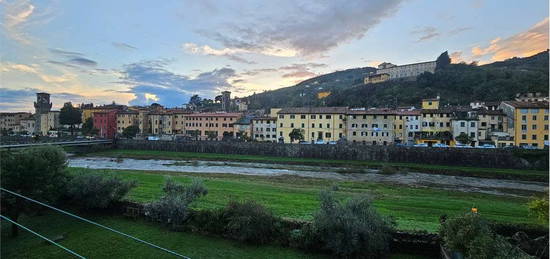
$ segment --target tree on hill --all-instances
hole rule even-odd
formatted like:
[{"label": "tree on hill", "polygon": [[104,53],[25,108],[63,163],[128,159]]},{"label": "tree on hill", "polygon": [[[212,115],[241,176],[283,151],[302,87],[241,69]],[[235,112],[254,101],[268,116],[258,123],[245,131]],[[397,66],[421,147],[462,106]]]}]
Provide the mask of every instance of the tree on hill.
[{"label": "tree on hill", "polygon": [[139,127],[135,125],[132,125],[125,128],[124,129],[122,133],[122,135],[126,138],[132,138],[136,136],[139,131]]},{"label": "tree on hill", "polygon": [[60,124],[65,125],[70,125],[70,130],[72,136],[73,134],[75,125],[82,123],[81,115],[82,117],[82,115],[80,110],[74,107],[73,106],[71,102],[68,102],[64,104],[64,105],[60,110],[59,118],[60,122]]},{"label": "tree on hill", "polygon": [[299,129],[294,129],[289,133],[290,141],[293,142],[296,140],[298,140],[300,141],[304,139],[303,130]]},{"label": "tree on hill", "polygon": [[436,60],[436,70],[442,69],[446,68],[450,63],[451,65],[451,59],[448,54],[448,51],[446,51],[441,54],[440,55]]}]

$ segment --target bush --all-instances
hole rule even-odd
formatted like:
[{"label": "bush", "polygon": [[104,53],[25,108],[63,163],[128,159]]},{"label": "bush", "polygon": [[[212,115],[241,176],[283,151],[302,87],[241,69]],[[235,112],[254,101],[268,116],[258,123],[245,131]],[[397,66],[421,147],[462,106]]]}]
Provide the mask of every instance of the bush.
[{"label": "bush", "polygon": [[544,224],[548,224],[549,220],[549,199],[548,192],[542,197],[538,198],[534,197],[529,201],[528,206],[530,213],[531,214],[536,217],[539,221],[540,222]]},{"label": "bush", "polygon": [[532,258],[518,248],[513,246],[501,236],[498,235],[493,232],[488,222],[475,213],[468,213],[464,215],[446,220],[442,225],[440,231],[440,235],[445,246],[453,251],[461,252],[468,258],[475,259],[480,258]]},{"label": "bush", "polygon": [[122,200],[131,189],[137,186],[137,181],[125,181],[113,176],[107,176],[99,174],[80,174],[72,178],[67,186],[67,190],[65,195],[70,202],[86,209],[106,208],[114,203]]},{"label": "bush", "polygon": [[392,166],[388,165],[383,165],[380,171],[381,174],[394,174],[398,173],[398,169]]},{"label": "bush", "polygon": [[239,201],[230,201],[223,211],[223,217],[227,222],[225,230],[227,236],[242,242],[257,244],[262,244],[270,242],[274,237],[277,231],[277,224],[278,220],[271,212],[261,205],[253,201],[237,202]]},{"label": "bush", "polygon": [[144,206],[145,211],[145,215],[155,221],[165,224],[174,230],[182,227],[183,223],[189,218],[190,214],[188,209],[190,204],[197,198],[207,194],[207,190],[201,181],[194,179],[189,186],[184,186],[174,182],[171,178],[168,178],[163,189],[166,194],[157,201],[149,203]]},{"label": "bush", "polygon": [[359,257],[368,256],[381,257],[388,252],[393,224],[390,220],[381,216],[371,205],[370,201],[364,196],[354,198],[346,202],[340,202],[336,201],[332,192],[324,191],[320,194],[321,205],[320,209],[315,215],[311,226],[305,226],[302,230],[302,239],[303,243],[306,248],[314,248],[319,245],[322,249],[328,250],[340,257]]}]

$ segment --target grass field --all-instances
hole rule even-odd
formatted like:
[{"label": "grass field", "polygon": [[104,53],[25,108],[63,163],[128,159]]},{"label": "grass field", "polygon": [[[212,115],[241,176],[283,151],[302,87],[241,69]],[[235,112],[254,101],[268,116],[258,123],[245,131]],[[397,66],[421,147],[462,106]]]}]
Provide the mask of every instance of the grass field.
[{"label": "grass field", "polygon": [[87,154],[93,156],[101,156],[122,157],[146,159],[200,159],[205,160],[254,162],[271,163],[296,164],[333,166],[360,167],[365,167],[378,168],[384,165],[390,165],[395,167],[427,173],[431,173],[470,176],[490,178],[516,179],[548,182],[549,176],[547,171],[485,168],[469,167],[447,166],[422,164],[408,163],[388,163],[373,161],[333,160],[306,158],[278,157],[270,156],[225,154],[207,153],[173,152],[163,151],[139,150],[122,150],[115,149],[111,150]]},{"label": "grass field", "polygon": [[183,183],[189,183],[194,176],[203,179],[209,191],[208,195],[200,199],[194,206],[199,209],[207,209],[223,207],[232,199],[241,200],[255,200],[271,209],[279,216],[297,219],[309,220],[318,208],[318,202],[317,197],[320,190],[331,187],[334,183],[338,185],[337,195],[341,198],[346,198],[355,195],[366,194],[371,196],[375,206],[381,213],[395,217],[399,229],[410,230],[423,230],[431,232],[437,231],[439,224],[439,217],[444,214],[449,215],[454,215],[469,211],[472,206],[476,206],[484,217],[497,222],[520,223],[527,223],[534,224],[535,218],[529,217],[526,205],[527,199],[521,198],[502,197],[494,195],[409,187],[383,184],[359,182],[336,182],[328,180],[286,176],[272,177],[234,175],[226,174],[203,174],[135,171],[121,170],[98,170],[75,168],[70,168],[74,172],[98,172],[116,175],[125,179],[133,179],[139,182],[139,186],[131,191],[128,198],[133,201],[144,202],[150,201],[160,197],[163,184],[167,175],[172,177],[176,180]]}]

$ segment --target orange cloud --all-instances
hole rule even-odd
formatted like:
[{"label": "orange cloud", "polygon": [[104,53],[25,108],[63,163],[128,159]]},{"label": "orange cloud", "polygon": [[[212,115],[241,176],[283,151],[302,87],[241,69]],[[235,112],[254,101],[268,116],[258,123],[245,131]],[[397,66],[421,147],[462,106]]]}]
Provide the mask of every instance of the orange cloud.
[{"label": "orange cloud", "polygon": [[546,18],[534,25],[526,31],[514,35],[505,39],[497,38],[490,42],[489,46],[484,47],[476,46],[471,49],[472,58],[480,58],[484,56],[490,56],[490,61],[499,61],[514,57],[523,57],[530,56],[545,50],[549,47],[548,43],[549,39],[549,19],[547,16]]}]

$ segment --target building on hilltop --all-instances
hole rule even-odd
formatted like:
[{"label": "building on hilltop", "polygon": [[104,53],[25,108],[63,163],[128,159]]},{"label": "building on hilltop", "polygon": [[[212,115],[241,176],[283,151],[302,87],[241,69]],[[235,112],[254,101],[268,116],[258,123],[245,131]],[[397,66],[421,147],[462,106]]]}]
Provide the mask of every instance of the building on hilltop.
[{"label": "building on hilltop", "polygon": [[436,65],[436,61],[431,61],[427,62],[423,62],[403,65],[399,66],[389,63],[385,62],[379,65],[376,74],[380,75],[385,74],[389,75],[389,80],[395,79],[406,78],[415,78],[419,75],[425,72],[435,73]]},{"label": "building on hilltop", "polygon": [[364,78],[364,84],[374,84],[382,82],[384,82],[390,79],[390,75],[386,73],[382,73],[378,74],[370,75]]}]

